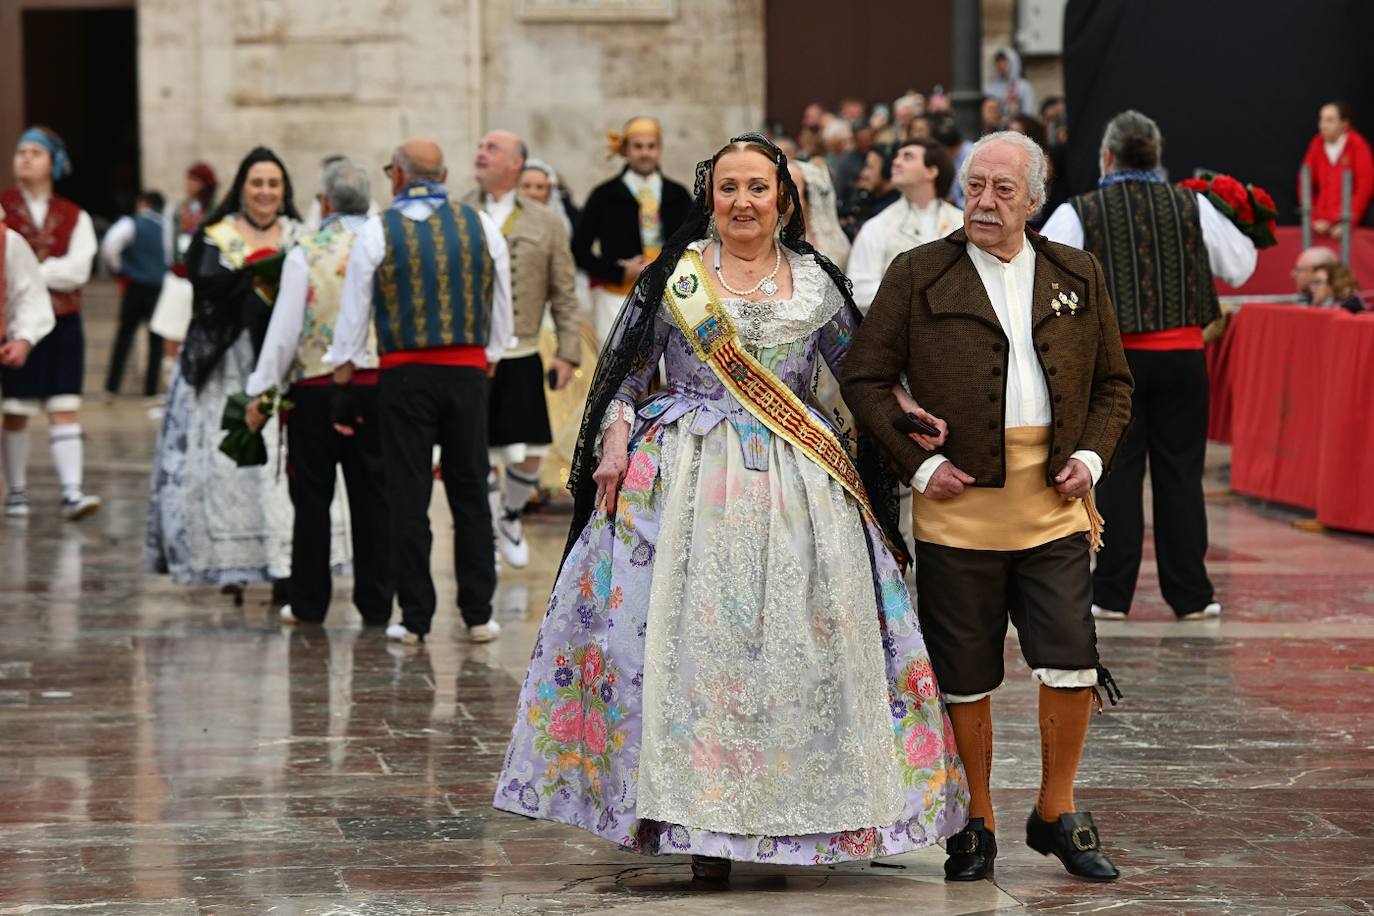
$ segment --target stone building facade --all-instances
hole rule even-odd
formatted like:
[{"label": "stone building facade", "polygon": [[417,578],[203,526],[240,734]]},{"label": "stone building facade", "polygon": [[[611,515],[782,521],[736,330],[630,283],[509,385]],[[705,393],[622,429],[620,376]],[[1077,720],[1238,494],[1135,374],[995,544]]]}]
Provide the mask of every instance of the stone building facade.
[{"label": "stone building facade", "polygon": [[605,154],[605,135],[634,114],[655,113],[665,124],[665,171],[689,182],[692,167],[714,142],[760,123],[764,108],[762,0],[235,0],[138,0],[142,174],[146,186],[180,188],[180,175],[189,162],[202,157],[226,174],[253,144],[267,144],[283,155],[294,177],[299,204],[313,192],[320,157],[337,151],[376,166],[375,182],[397,141],[411,134],[433,135],[446,150],[454,190],[470,186],[472,153],[483,131],[500,126],[522,134],[534,154],[558,168],[579,199],[614,169]]}]

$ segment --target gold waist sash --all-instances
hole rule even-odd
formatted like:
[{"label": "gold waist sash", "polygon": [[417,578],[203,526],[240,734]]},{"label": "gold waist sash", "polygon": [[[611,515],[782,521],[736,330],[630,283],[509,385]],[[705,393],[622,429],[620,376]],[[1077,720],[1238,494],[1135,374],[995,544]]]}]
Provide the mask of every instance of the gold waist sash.
[{"label": "gold waist sash", "polygon": [[1049,454],[1050,432],[1049,427],[1014,427],[1005,431],[1006,481],[1002,488],[969,487],[960,495],[948,500],[931,500],[917,494],[914,500],[914,537],[919,541],[957,548],[1008,551],[1028,549],[1072,534],[1091,531],[1091,510],[1084,501],[1068,500],[1047,484],[1045,472]]}]

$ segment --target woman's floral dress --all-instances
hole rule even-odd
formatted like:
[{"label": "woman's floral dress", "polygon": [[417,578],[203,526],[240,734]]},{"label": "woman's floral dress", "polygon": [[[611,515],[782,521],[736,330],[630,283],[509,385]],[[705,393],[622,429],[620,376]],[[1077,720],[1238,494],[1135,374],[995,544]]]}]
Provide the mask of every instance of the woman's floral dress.
[{"label": "woman's floral dress", "polygon": [[[699,854],[789,864],[824,864],[896,854],[951,836],[966,824],[967,788],[910,598],[894,559],[856,503],[826,471],[754,419],[698,358],[661,308],[650,369],[626,380],[617,398],[636,407],[627,470],[615,516],[594,515],[560,570],[533,653],[494,804],[504,811],[576,825],[624,847],[650,854]],[[821,358],[838,374],[855,328],[838,289],[811,257],[789,254],[794,296],[779,302],[724,301],[751,353],[805,400]],[[667,389],[641,401],[660,353],[665,361]]]}]

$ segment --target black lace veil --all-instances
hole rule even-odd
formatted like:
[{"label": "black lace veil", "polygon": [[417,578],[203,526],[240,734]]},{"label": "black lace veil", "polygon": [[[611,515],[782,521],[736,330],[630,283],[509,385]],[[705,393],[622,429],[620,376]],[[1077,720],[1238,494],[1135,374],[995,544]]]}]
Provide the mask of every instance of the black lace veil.
[{"label": "black lace veil", "polygon": [[293,186],[284,162],[270,148],[259,146],[250,151],[241,162],[232,185],[222,201],[202,221],[188,249],[185,260],[194,291],[192,318],[179,356],[182,373],[199,391],[245,327],[250,330],[255,354],[260,351],[270,314],[270,306],[259,301],[253,291],[253,279],[247,269],[228,274],[219,267],[219,251],[207,242],[205,230],[227,216],[241,212],[242,197],[249,170],[259,162],[272,162],[280,168],[283,178],[283,197],[280,213],[298,222],[301,218],[294,204]]},{"label": "black lace veil", "polygon": [[[597,487],[592,475],[597,468],[596,442],[605,413],[626,378],[642,369],[653,354],[655,322],[667,284],[682,256],[691,244],[708,237],[712,213],[709,191],[712,186],[714,159],[705,159],[696,166],[693,206],[685,222],[665,245],[659,256],[644,270],[627,297],[601,351],[591,385],[567,484],[574,499],[574,515],[564,555],[565,559],[593,514]],[[787,158],[775,143],[760,133],[750,132],[731,139],[730,143],[754,143],[771,151],[779,184],[787,203],[780,243],[797,254],[813,256],[838,288],[856,323],[862,318],[853,300],[850,281],[839,268],[807,242],[798,189],[789,172]],[[857,466],[880,524],[892,544],[904,544],[898,529],[897,482],[877,444],[860,434],[857,445]],[[898,561],[907,562],[904,549]]]}]

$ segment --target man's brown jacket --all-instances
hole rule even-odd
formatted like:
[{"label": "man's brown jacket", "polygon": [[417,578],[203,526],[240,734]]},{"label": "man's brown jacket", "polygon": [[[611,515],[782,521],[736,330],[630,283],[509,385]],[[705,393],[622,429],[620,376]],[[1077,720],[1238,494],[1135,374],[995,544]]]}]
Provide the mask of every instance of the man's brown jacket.
[{"label": "man's brown jacket", "polygon": [[[858,424],[883,445],[904,481],[931,455],[891,425],[902,413],[891,389],[905,371],[915,402],[950,425],[948,439],[939,451],[981,487],[1002,487],[1005,482],[1004,424],[1009,344],[976,268],[966,250],[967,238],[963,229],[902,254],[890,266],[843,366],[842,394]],[[1131,418],[1132,380],[1100,264],[1094,256],[1027,231],[1036,254],[1032,300],[1033,336],[1036,354],[1049,391],[1052,412],[1050,453],[1045,475],[1048,485],[1075,450],[1096,451],[1108,468]]]}]

